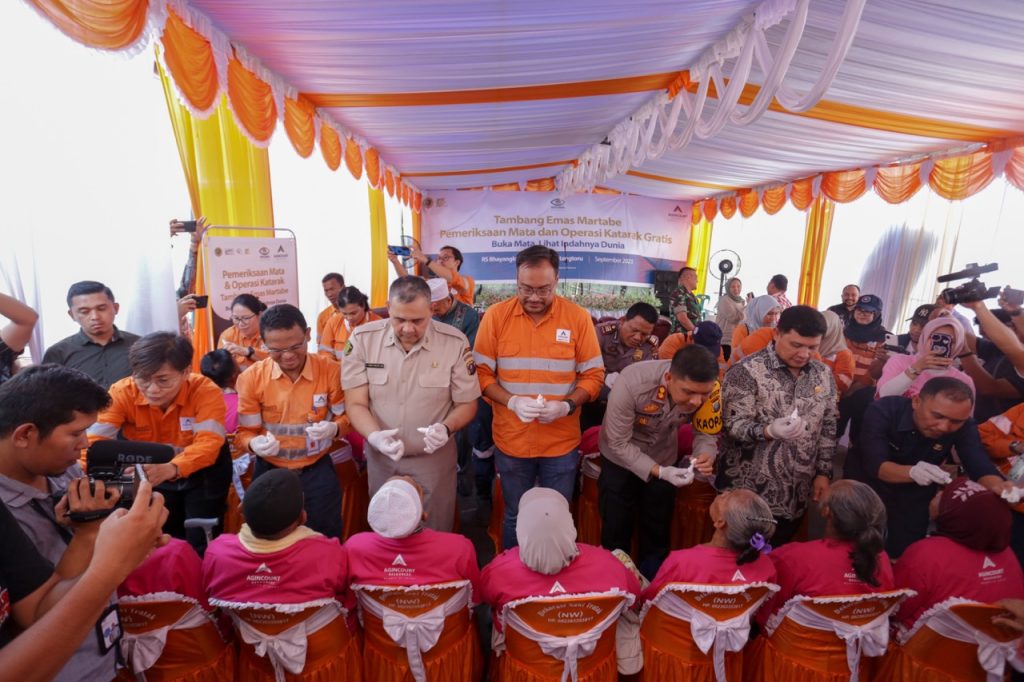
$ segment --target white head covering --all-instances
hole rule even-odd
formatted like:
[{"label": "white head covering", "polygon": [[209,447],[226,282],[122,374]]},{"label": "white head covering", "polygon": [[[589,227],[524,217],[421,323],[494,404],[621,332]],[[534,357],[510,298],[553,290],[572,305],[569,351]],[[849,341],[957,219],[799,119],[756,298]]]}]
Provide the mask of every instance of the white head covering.
[{"label": "white head covering", "polygon": [[444,279],[440,277],[437,277],[426,280],[431,292],[431,303],[444,300],[450,296],[450,291],[448,282]]},{"label": "white head covering", "polygon": [[770,312],[776,308],[781,307],[777,299],[770,295],[761,295],[747,303],[745,310],[745,322],[749,332],[753,332],[763,327],[763,318]]},{"label": "white head covering", "polygon": [[521,561],[531,570],[546,575],[556,574],[571,563],[580,552],[576,542],[576,532],[567,501],[561,494],[552,489],[536,487],[526,492],[520,499],[516,531]]},{"label": "white head covering", "polygon": [[826,331],[822,338],[819,348],[819,352],[821,356],[827,358],[837,353],[838,351],[847,349],[844,334],[844,327],[842,321],[834,311],[826,310],[822,314],[826,322]]},{"label": "white head covering", "polygon": [[417,530],[422,520],[423,508],[419,492],[408,480],[392,479],[384,483],[370,501],[367,512],[368,522],[373,531],[384,537],[394,539],[407,537]]}]

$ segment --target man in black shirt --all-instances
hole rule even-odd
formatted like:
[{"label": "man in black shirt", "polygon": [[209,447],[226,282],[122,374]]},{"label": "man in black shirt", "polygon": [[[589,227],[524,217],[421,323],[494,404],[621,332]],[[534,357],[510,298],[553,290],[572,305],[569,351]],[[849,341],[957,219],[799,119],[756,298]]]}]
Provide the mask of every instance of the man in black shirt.
[{"label": "man in black shirt", "polygon": [[49,348],[43,356],[43,363],[54,363],[80,370],[107,389],[115,382],[132,374],[127,357],[129,349],[139,336],[119,330],[114,324],[114,319],[119,310],[112,291],[100,282],[84,281],[73,284],[68,291],[67,299],[69,316],[81,326],[79,332],[60,341]]},{"label": "man in black shirt", "polygon": [[854,284],[848,284],[842,290],[841,302],[826,309],[833,312],[840,318],[844,326],[849,323],[858,300],[860,296],[860,289],[858,285]]},{"label": "man in black shirt", "polygon": [[884,397],[872,403],[865,413],[860,434],[846,461],[844,477],[862,481],[872,486],[886,505],[888,524],[886,550],[892,558],[897,558],[912,543],[925,537],[929,521],[928,504],[943,484],[951,482],[952,477],[941,465],[949,463],[953,448],[968,476],[998,495],[1013,488],[1013,484],[1002,477],[983,448],[973,418],[973,392],[964,382],[951,377],[937,377],[928,381],[914,399],[898,396]]}]

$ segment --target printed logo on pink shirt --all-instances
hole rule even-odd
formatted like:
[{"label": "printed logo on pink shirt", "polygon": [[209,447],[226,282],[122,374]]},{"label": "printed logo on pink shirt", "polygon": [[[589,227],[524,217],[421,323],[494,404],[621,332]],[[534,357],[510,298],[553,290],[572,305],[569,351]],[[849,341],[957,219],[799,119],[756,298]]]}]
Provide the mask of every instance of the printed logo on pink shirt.
[{"label": "printed logo on pink shirt", "polygon": [[732,582],[746,582],[747,580],[746,578],[738,568],[732,578]]},{"label": "printed logo on pink shirt", "polygon": [[999,582],[1005,579],[1003,568],[999,568],[995,562],[989,557],[985,555],[981,569],[978,575],[980,581],[984,583],[989,582]]},{"label": "printed logo on pink shirt", "polygon": [[392,562],[391,566],[385,568],[384,573],[391,578],[408,578],[414,575],[415,569],[409,567],[401,554],[397,554]]},{"label": "printed logo on pink shirt", "polygon": [[563,593],[567,593],[566,589],[561,585],[559,581],[556,580],[550,589],[548,594]]},{"label": "printed logo on pink shirt", "polygon": [[248,583],[256,585],[274,585],[280,582],[281,577],[273,574],[272,570],[267,563],[263,562],[257,567],[254,572],[246,577]]}]

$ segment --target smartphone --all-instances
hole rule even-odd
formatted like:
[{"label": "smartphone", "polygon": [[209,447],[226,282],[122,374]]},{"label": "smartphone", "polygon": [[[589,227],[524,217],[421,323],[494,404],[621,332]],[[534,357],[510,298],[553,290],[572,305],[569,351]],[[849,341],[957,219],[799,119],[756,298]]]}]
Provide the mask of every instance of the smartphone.
[{"label": "smartphone", "polygon": [[398,256],[407,257],[411,255],[411,251],[409,247],[402,246],[388,245],[388,251],[393,254]]},{"label": "smartphone", "polygon": [[148,477],[145,472],[143,465],[139,464],[134,464],[134,480],[132,484],[132,499],[134,500],[137,495],[139,487],[143,481],[148,481]]},{"label": "smartphone", "polygon": [[953,340],[949,334],[943,333],[933,333],[930,337],[931,351],[935,354],[941,357],[951,357]]},{"label": "smartphone", "polygon": [[1006,286],[1001,294],[1008,304],[1020,306],[1024,305],[1024,290],[1013,289],[1013,288]]},{"label": "smartphone", "polygon": [[193,220],[188,221],[180,221],[183,226],[182,230],[183,232],[192,233],[196,232],[197,226],[197,221]]},{"label": "smartphone", "polygon": [[888,346],[899,346],[898,337],[890,332],[886,332],[885,337],[884,344]]},{"label": "smartphone", "polygon": [[209,295],[194,295],[193,298],[196,303],[196,309],[202,309],[208,306]]}]

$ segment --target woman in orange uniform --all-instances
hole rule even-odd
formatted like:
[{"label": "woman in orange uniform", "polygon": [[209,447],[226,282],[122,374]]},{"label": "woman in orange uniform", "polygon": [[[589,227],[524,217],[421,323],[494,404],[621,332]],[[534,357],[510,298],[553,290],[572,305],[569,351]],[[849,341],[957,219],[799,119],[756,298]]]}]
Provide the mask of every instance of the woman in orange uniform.
[{"label": "woman in orange uniform", "polygon": [[348,286],[339,294],[337,303],[340,314],[333,316],[326,324],[318,351],[320,355],[342,361],[345,347],[352,332],[355,328],[369,322],[381,319],[381,317],[371,312],[367,296],[354,286]]},{"label": "woman in orange uniform", "polygon": [[231,307],[232,326],[224,331],[219,338],[218,347],[228,350],[232,355],[241,372],[255,363],[268,357],[264,351],[259,331],[259,321],[262,313],[268,307],[252,294],[239,294],[233,301]]}]

